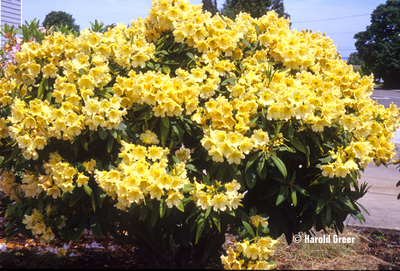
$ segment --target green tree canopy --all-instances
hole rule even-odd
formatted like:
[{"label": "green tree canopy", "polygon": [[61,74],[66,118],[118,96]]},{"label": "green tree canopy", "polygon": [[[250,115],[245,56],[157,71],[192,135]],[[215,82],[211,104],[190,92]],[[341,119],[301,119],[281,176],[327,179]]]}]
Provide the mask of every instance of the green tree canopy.
[{"label": "green tree canopy", "polygon": [[287,18],[291,17],[284,10],[283,0],[226,0],[221,11],[222,14],[232,19],[233,19],[241,12],[245,12],[250,14],[254,18],[260,18],[268,12],[266,11],[274,10],[281,16]]},{"label": "green tree canopy", "polygon": [[213,15],[215,15],[218,11],[217,3],[216,0],[202,0],[203,8],[204,11],[208,11],[209,12]]},{"label": "green tree canopy", "polygon": [[385,87],[400,87],[400,4],[400,0],[387,0],[386,4],[379,5],[373,12],[371,16],[371,25],[367,26],[365,31],[357,33],[354,37],[357,40],[355,44],[361,58],[365,64],[366,67],[372,71],[375,77],[383,79]]},{"label": "green tree canopy", "polygon": [[361,60],[358,52],[354,52],[350,54],[348,60],[348,64],[355,65],[361,65]]},{"label": "green tree canopy", "polygon": [[46,15],[44,22],[43,20],[43,26],[48,27],[55,26],[59,26],[59,28],[62,24],[64,26],[68,26],[69,31],[70,30],[74,30],[78,32],[79,32],[80,28],[79,25],[75,25],[75,20],[72,16],[72,15],[67,13],[63,11],[53,11]]}]

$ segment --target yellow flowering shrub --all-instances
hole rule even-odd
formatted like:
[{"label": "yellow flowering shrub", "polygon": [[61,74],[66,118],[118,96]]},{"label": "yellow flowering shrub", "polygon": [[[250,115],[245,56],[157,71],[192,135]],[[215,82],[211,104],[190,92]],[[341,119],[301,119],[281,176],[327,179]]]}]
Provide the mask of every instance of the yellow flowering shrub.
[{"label": "yellow flowering shrub", "polygon": [[220,258],[226,268],[274,268],[271,258],[275,238],[284,233],[289,243],[294,232],[331,227],[342,232],[344,221],[349,214],[364,221],[357,201],[366,193],[366,184],[357,184],[358,173],[373,161],[378,165],[388,163],[394,155],[394,144],[390,141],[399,125],[398,108],[393,105],[387,109],[372,100],[373,77],[360,77],[341,57],[331,39],[318,32],[290,30],[289,22],[272,11],[257,20],[244,13],[239,14],[234,21],[219,15],[214,16],[185,0],[153,0],[148,17],[134,21],[128,26],[121,23],[101,33],[86,29],[77,34],[52,31],[36,41],[26,41],[2,67],[0,83],[0,134],[1,166],[0,187],[14,203],[8,209],[7,214],[11,219],[6,231],[11,238],[18,232],[50,243],[57,232],[65,239],[78,240],[88,225],[96,236],[112,234],[117,242],[130,242],[160,267],[186,267],[190,262],[195,267],[203,267],[222,245],[227,229],[239,235],[239,241]]}]

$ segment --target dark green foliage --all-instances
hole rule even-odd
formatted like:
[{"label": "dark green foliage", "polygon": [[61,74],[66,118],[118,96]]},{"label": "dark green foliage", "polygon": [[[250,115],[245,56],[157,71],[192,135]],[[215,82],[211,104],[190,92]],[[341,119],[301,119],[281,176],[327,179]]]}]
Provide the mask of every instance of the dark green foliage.
[{"label": "dark green foliage", "polygon": [[383,79],[385,87],[394,88],[400,87],[400,4],[400,0],[387,0],[386,4],[379,5],[373,12],[371,16],[371,25],[367,26],[366,31],[359,32],[353,37],[357,40],[355,44],[361,58],[365,64],[365,68],[369,69],[377,79]]},{"label": "dark green foliage", "polygon": [[216,0],[202,0],[203,8],[204,11],[208,11],[209,12],[213,15],[215,15],[218,11],[217,3]]},{"label": "dark green foliage", "polygon": [[226,0],[220,13],[232,19],[233,19],[241,12],[245,12],[250,14],[254,18],[259,18],[266,14],[269,10],[275,10],[281,18],[282,16],[286,18],[290,18],[289,14],[285,13],[283,0]]},{"label": "dark green foliage", "polygon": [[74,30],[78,32],[79,32],[80,28],[79,25],[75,25],[75,20],[72,16],[72,15],[67,13],[63,11],[59,11],[57,12],[53,11],[46,15],[44,22],[43,20],[43,26],[47,27],[48,28],[52,26],[56,26],[61,27],[62,25],[64,26],[68,26],[69,31],[70,30]]},{"label": "dark green foliage", "polygon": [[351,53],[348,59],[348,64],[355,65],[361,65],[361,60],[358,53],[356,52],[352,52],[354,53]]}]

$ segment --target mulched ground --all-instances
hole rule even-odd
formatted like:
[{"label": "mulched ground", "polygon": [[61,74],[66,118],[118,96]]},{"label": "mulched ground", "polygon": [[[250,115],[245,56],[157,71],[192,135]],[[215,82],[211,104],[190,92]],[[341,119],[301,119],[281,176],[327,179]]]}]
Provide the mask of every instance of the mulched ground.
[{"label": "mulched ground", "polygon": [[[105,237],[100,239],[93,236],[90,231],[86,231],[78,243],[66,243],[62,240],[56,239],[55,243],[48,246],[42,245],[35,240],[26,238],[20,235],[15,236],[12,241],[5,245],[6,236],[4,235],[5,223],[3,219],[7,207],[4,196],[0,191],[0,269],[9,269],[14,268],[23,269],[28,268],[53,269],[53,268],[64,269],[154,269],[151,263],[144,258],[139,257],[132,246],[120,246],[115,244],[111,236]],[[381,259],[391,265],[391,270],[400,270],[400,233],[394,232],[389,234],[376,230],[369,230],[357,229],[356,231],[363,235],[363,244],[360,248],[359,255],[370,255]],[[66,256],[58,256],[56,251],[63,247],[68,249]],[[216,269],[224,269],[219,264],[210,264],[209,268]],[[278,261],[278,269],[286,269],[285,266],[280,266]]]}]

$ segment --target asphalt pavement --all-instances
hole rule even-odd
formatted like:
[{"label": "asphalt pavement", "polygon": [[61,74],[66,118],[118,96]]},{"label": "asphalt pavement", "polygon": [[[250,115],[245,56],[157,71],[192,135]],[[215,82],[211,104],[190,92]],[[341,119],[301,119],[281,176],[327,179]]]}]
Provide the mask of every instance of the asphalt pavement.
[{"label": "asphalt pavement", "polygon": [[[397,199],[397,195],[400,194],[400,187],[396,187],[397,182],[400,180],[400,172],[396,165],[382,166],[384,165],[378,166],[371,162],[361,174],[361,178],[357,181],[360,183],[366,182],[371,186],[365,196],[357,201],[366,208],[370,215],[362,211],[366,221],[360,224],[358,221],[349,216],[346,221],[350,227],[360,227],[372,229],[378,229],[386,231],[400,231],[400,200]],[[383,90],[377,89],[371,97],[386,106],[393,102],[400,108],[400,90]],[[392,141],[396,144],[396,153],[394,160],[399,158],[400,152],[400,129],[398,129],[395,136]]]}]

